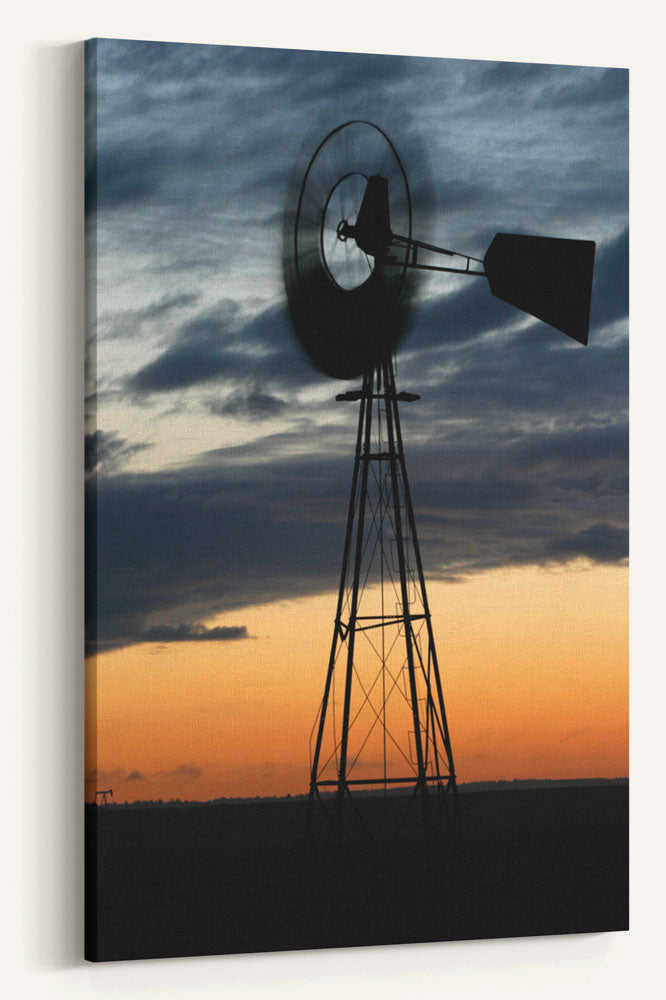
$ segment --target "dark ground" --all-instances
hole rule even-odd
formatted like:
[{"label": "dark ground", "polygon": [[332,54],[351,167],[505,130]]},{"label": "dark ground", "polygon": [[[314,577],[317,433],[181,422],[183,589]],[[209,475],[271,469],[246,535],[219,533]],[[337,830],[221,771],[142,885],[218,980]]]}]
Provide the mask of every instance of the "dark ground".
[{"label": "dark ground", "polygon": [[[412,831],[380,850],[359,836],[335,852],[327,845],[323,830],[316,830],[309,851],[304,850],[306,802],[285,800],[193,805],[182,807],[86,807],[87,841],[87,958],[107,960],[602,931],[628,928],[628,789],[625,785],[472,792],[460,795],[461,832],[447,837],[442,851],[425,851],[415,813]],[[405,799],[395,798],[388,803],[389,812],[404,808]],[[381,803],[367,801],[362,808],[379,810]]]}]

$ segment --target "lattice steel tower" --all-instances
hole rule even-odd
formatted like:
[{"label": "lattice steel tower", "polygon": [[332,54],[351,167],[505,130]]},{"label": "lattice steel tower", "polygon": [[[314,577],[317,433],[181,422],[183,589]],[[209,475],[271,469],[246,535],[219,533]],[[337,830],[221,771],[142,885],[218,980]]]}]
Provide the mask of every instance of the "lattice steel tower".
[{"label": "lattice steel tower", "polygon": [[[442,687],[405,460],[398,405],[402,401],[413,401],[419,397],[396,391],[393,363],[389,359],[363,378],[362,389],[338,395],[338,400],[360,401],[357,438],[337,608],[323,698],[313,732],[310,787],[311,799],[320,799],[321,791],[335,789],[338,807],[354,789],[411,787],[420,800],[428,822],[441,812],[443,794],[455,795],[456,779]],[[438,793],[435,810],[429,800],[432,790]]]}]

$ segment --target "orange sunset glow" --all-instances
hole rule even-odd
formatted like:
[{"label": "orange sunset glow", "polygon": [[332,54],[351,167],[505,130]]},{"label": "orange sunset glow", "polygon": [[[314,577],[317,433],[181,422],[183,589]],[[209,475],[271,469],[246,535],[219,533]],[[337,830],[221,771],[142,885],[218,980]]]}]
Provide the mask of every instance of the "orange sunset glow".
[{"label": "orange sunset glow", "polygon": [[[301,794],[308,790],[310,733],[322,694],[335,608],[335,593],[287,600],[226,613],[207,625],[246,625],[250,638],[223,642],[143,643],[100,654],[87,662],[88,743],[86,797],[91,800],[97,787],[113,787],[115,801],[190,799]],[[458,778],[461,783],[499,779],[616,777],[628,774],[628,571],[624,567],[578,563],[552,569],[532,566],[486,572],[454,585],[431,581],[428,588]]]}]

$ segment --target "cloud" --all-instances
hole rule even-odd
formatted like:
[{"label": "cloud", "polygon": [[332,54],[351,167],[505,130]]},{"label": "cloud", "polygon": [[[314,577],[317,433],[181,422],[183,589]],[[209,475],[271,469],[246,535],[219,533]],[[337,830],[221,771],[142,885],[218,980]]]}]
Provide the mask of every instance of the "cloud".
[{"label": "cloud", "polygon": [[625,111],[628,85],[628,71],[623,69],[600,69],[595,72],[579,67],[507,62],[486,63],[480,62],[473,65],[470,74],[470,89],[473,96],[489,99],[493,98],[497,102],[511,102],[542,111],[565,110],[619,106],[620,111]]},{"label": "cloud", "polygon": [[140,200],[156,196],[160,192],[155,151],[143,146],[131,146],[106,149],[103,156],[98,157],[86,174],[85,181],[88,205],[94,205],[99,209],[113,209],[126,204],[130,205]]},{"label": "cloud", "polygon": [[[623,287],[627,240],[625,232],[599,249],[597,313],[587,349],[471,287],[423,304],[399,361],[399,384],[422,394],[421,402],[402,409],[408,466],[428,572],[448,581],[493,567],[585,557],[598,562],[622,562],[626,557],[628,342],[625,334],[626,300]],[[338,573],[353,444],[353,419],[332,402],[335,384],[318,375],[299,354],[280,306],[264,310],[247,322],[228,302],[190,320],[181,342],[196,358],[225,357],[218,367],[218,396],[203,398],[208,412],[256,419],[258,432],[245,443],[206,451],[184,467],[142,475],[102,474],[88,508],[97,515],[97,553],[89,577],[91,624],[101,650],[133,642],[197,639],[192,630],[212,615],[263,601],[332,589]],[[331,385],[330,404],[296,403],[293,392]],[[279,418],[289,411],[299,418],[281,430],[262,433],[260,418]],[[184,372],[162,366],[162,389],[183,385]],[[167,348],[165,355],[173,363],[176,348]]]},{"label": "cloud", "polygon": [[100,318],[98,326],[104,330],[103,336],[108,339],[136,337],[145,324],[161,321],[172,313],[181,311],[193,305],[199,298],[198,294],[187,292],[175,294],[165,294],[159,299],[133,309],[117,310]]},{"label": "cloud", "polygon": [[208,407],[212,415],[244,417],[250,420],[265,420],[283,413],[287,407],[287,402],[280,397],[259,391],[236,391],[224,400],[213,399],[208,402]]},{"label": "cloud", "polygon": [[[134,642],[196,639],[187,624],[255,603],[333,589],[338,575],[349,484],[352,440],[343,449],[328,447],[326,436],[336,441],[337,427],[321,433],[314,427],[312,435],[284,434],[282,438],[301,445],[297,454],[287,455],[277,441],[274,450],[264,444],[207,453],[196,465],[154,474],[102,476],[87,505],[98,517],[96,558],[88,564],[91,601],[89,631],[103,649]],[[627,473],[626,424],[522,428],[492,424],[482,433],[484,414],[481,410],[478,431],[441,422],[442,438],[408,444],[407,460],[427,572],[445,579],[497,566],[566,561],[581,555],[598,562],[621,561],[625,556]],[[173,619],[185,623],[174,630]]]},{"label": "cloud", "polygon": [[124,768],[117,768],[110,770],[93,769],[86,777],[86,782],[110,788],[112,784],[134,783],[149,780],[153,778],[163,779],[196,778],[202,774],[204,769],[191,763],[185,763],[168,770],[161,770],[147,773],[138,769],[128,770]]},{"label": "cloud", "polygon": [[616,237],[598,251],[596,259],[590,322],[593,334],[609,322],[627,318],[629,314],[629,227],[625,227]]},{"label": "cloud", "polygon": [[204,382],[209,382],[224,374],[230,374],[238,364],[238,354],[224,348],[230,339],[229,334],[235,311],[234,305],[226,300],[213,310],[200,315],[189,321],[180,329],[170,347],[128,379],[126,385],[129,390],[144,394],[185,388]]},{"label": "cloud", "polygon": [[[234,303],[226,299],[212,310],[199,313],[177,330],[170,346],[125,381],[128,393],[140,396],[177,391],[214,383],[229,394],[206,403],[210,413],[260,419],[284,413],[286,402],[279,394],[316,384],[321,378],[298,347],[284,306],[272,306],[247,319],[242,317]],[[562,335],[493,296],[485,280],[474,278],[447,293],[428,299],[416,308],[411,330],[403,343],[403,351],[419,351],[420,368],[429,376],[447,351],[447,360],[454,365],[464,364],[468,385],[462,386],[462,371],[455,391],[471,399],[487,390],[489,374],[500,369],[520,383],[520,367],[539,362],[547,384],[548,368],[555,369],[553,352],[569,349],[568,361],[595,387],[587,368],[601,360],[598,354],[584,360],[577,345],[571,345]],[[616,323],[628,316],[628,229],[597,250],[591,314],[591,341],[603,335],[604,327],[611,321]],[[527,405],[527,383],[523,378],[518,396],[497,385],[505,400],[515,399],[515,405]],[[542,407],[544,400],[537,398],[542,376],[534,386],[534,404]],[[499,333],[503,337],[478,344],[481,337]],[[624,379],[617,366],[606,374]],[[515,356],[516,349],[526,352],[525,360]]]},{"label": "cloud", "polygon": [[91,475],[104,466],[105,471],[112,471],[125,462],[133,455],[152,446],[146,442],[140,442],[132,443],[125,439],[119,437],[116,432],[105,432],[99,429],[91,433],[86,433],[84,441],[84,464],[86,475]]},{"label": "cloud", "polygon": [[546,545],[546,551],[552,554],[554,558],[561,560],[563,556],[569,558],[584,556],[595,561],[612,563],[627,560],[629,553],[629,546],[628,531],[608,524],[599,523],[567,537],[555,538],[548,541]]},{"label": "cloud", "polygon": [[164,779],[193,778],[199,778],[203,773],[203,768],[190,763],[185,763],[171,769],[156,771],[153,777]]},{"label": "cloud", "polygon": [[211,641],[223,641],[243,639],[248,638],[246,626],[218,626],[209,628],[200,623],[175,625],[174,626],[162,625],[146,629],[142,634],[140,641],[166,643],[170,642]]},{"label": "cloud", "polygon": [[[626,212],[625,162],[618,170],[617,149],[626,140],[627,74],[622,70],[264,49],[132,43],[106,40],[97,44],[97,170],[87,170],[96,197],[107,254],[120,255],[131,247],[150,267],[159,256],[159,270],[197,267],[199,289],[214,274],[223,274],[227,287],[250,275],[274,302],[280,277],[274,262],[292,170],[328,130],[349,117],[363,117],[386,127],[406,161],[417,207],[425,188],[436,188],[443,242],[474,253],[474,246],[454,241],[490,236],[492,225],[512,232],[527,220],[570,225],[603,202],[606,228]],[[588,201],[575,203],[582,185]]]},{"label": "cloud", "polygon": [[[281,402],[256,386],[302,387],[317,381],[318,375],[296,343],[283,305],[269,307],[248,319],[242,320],[233,302],[225,301],[212,310],[196,315],[177,331],[170,346],[125,381],[127,392],[141,396],[177,391],[211,383],[228,387],[233,393],[227,402],[218,402],[211,411],[217,414],[242,412],[258,415],[277,412]],[[238,390],[239,380],[245,384],[245,389]]]},{"label": "cloud", "polygon": [[[101,649],[142,641],[151,634],[174,642],[217,614],[262,601],[332,589],[337,583],[351,472],[355,407],[333,403],[338,386],[317,373],[300,351],[288,325],[281,269],[282,219],[291,183],[328,129],[351,117],[365,117],[387,129],[406,162],[422,238],[481,257],[497,230],[594,239],[597,245],[589,347],[584,348],[491,296],[485,280],[433,274],[422,286],[422,300],[398,354],[398,385],[423,397],[401,411],[410,479],[428,574],[452,581],[491,566],[584,559],[622,562],[627,552],[627,71],[594,68],[112,41],[97,44],[96,167],[88,162],[96,236],[100,330],[97,402],[101,426],[123,430],[97,433],[89,439],[89,465],[99,472],[88,488],[89,545],[87,576],[89,631]],[[223,447],[193,456],[181,466],[169,465],[173,421],[166,416],[184,405],[192,441],[236,418],[238,434]],[[152,473],[129,474],[125,463],[142,447],[137,428],[155,447]],[[134,405],[141,405],[141,423],[131,420]]]},{"label": "cloud", "polygon": [[563,108],[567,109],[589,107],[611,110],[625,118],[627,112],[628,70],[617,68],[608,68],[588,77],[581,87],[581,81],[573,69],[569,79],[553,78],[551,83],[543,90],[541,103],[544,108]]},{"label": "cloud", "polygon": [[127,771],[122,768],[110,769],[112,770],[98,769],[92,769],[84,779],[88,782],[106,786],[126,780]]}]

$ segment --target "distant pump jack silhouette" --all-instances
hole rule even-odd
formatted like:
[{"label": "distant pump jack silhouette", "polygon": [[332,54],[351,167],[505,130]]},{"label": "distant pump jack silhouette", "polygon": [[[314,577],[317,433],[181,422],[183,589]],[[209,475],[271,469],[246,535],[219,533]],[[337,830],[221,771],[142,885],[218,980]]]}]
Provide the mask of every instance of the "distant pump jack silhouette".
[{"label": "distant pump jack silhouette", "polygon": [[[358,792],[411,789],[409,804],[419,800],[426,829],[438,828],[457,798],[456,773],[406,465],[398,403],[418,401],[418,394],[396,391],[394,353],[406,326],[415,271],[435,271],[487,278],[492,294],[540,319],[583,344],[587,343],[595,242],[497,233],[482,260],[423,242],[412,235],[412,203],[406,172],[393,144],[384,131],[368,121],[348,121],[329,133],[316,148],[305,171],[295,206],[290,207],[285,231],[284,274],[292,322],[298,339],[313,363],[325,374],[341,379],[361,378],[360,388],[338,394],[337,401],[359,403],[358,427],[336,612],[323,696],[311,737],[309,813],[318,802],[338,830],[347,805],[364,825]],[[423,261],[450,257],[452,266]]]},{"label": "distant pump jack silhouette", "polygon": [[112,788],[107,790],[97,790],[95,794],[95,802],[97,803],[99,797],[99,805],[103,805],[107,804],[107,797],[113,797],[113,792]]}]

